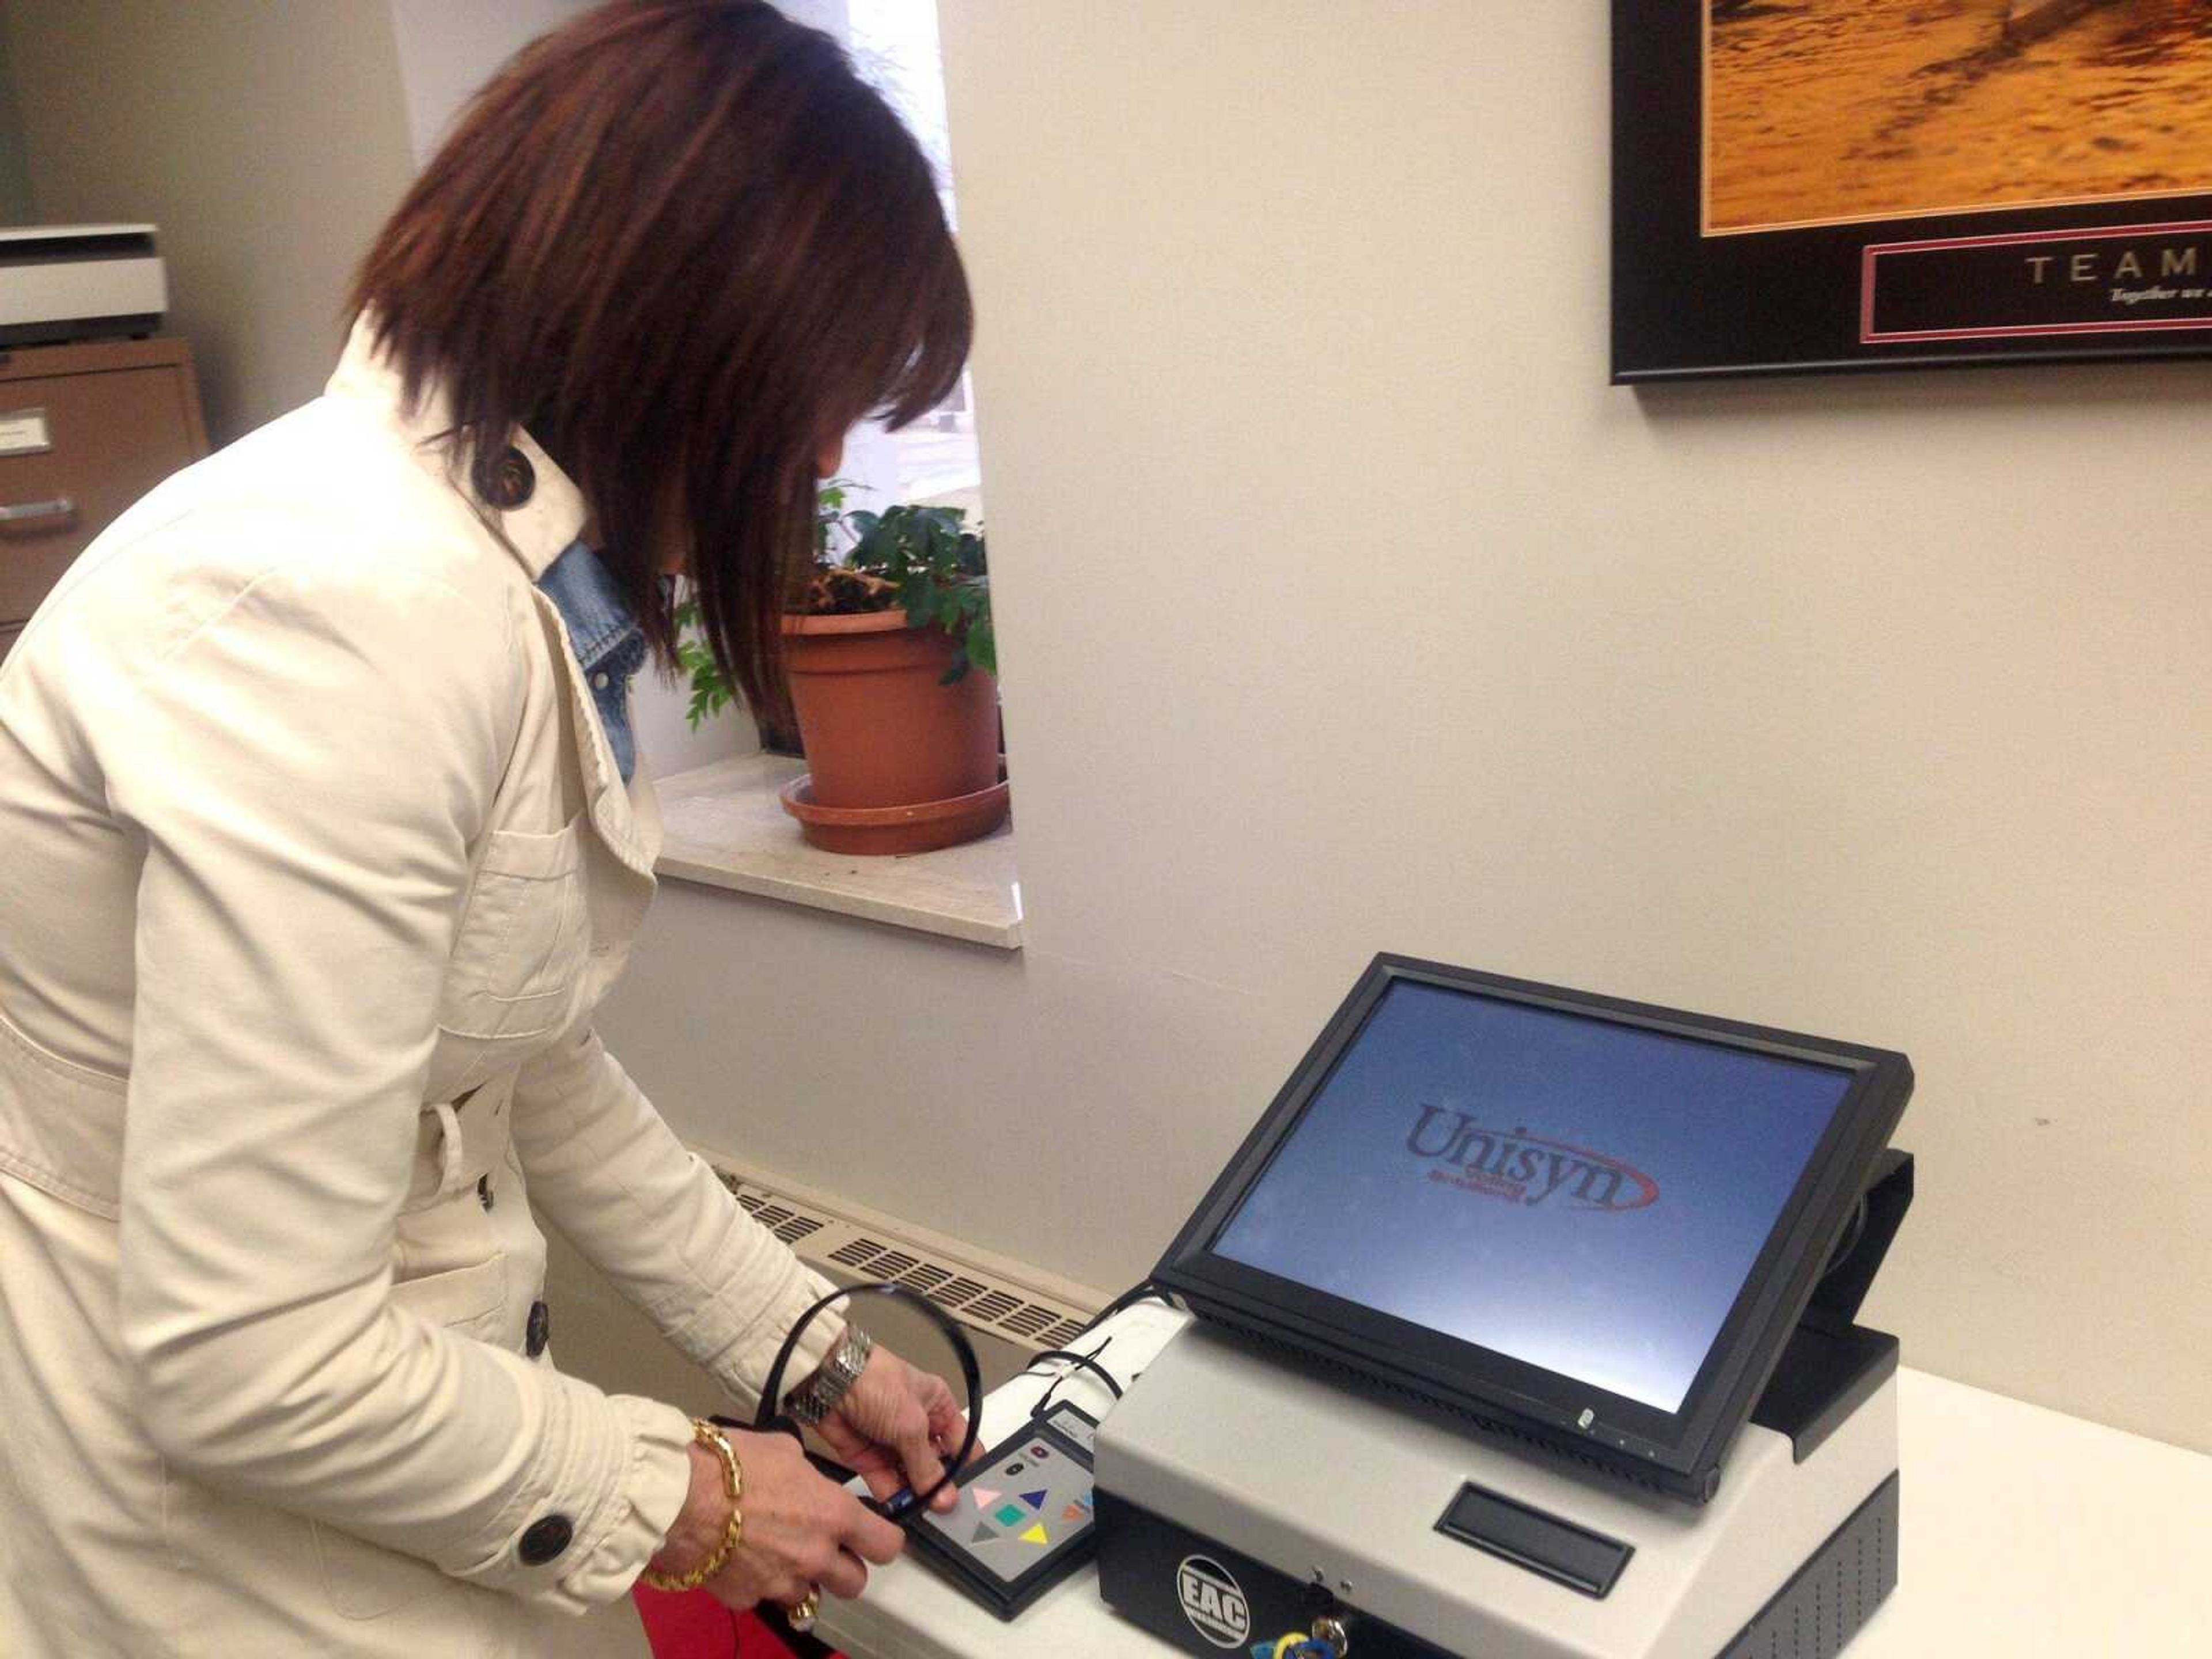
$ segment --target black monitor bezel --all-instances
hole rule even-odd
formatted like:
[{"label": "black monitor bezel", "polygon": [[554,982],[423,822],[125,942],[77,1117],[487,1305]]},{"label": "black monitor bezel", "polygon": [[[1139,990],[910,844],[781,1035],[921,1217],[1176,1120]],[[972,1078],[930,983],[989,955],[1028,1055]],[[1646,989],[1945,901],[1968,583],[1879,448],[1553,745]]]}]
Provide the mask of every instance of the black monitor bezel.
[{"label": "black monitor bezel", "polygon": [[[1386,1390],[1401,1391],[1697,1503],[1716,1490],[1720,1462],[1749,1413],[1803,1311],[1872,1164],[1893,1132],[1912,1087],[1910,1063],[1898,1054],[1388,954],[1376,957],[1164,1255],[1154,1278],[1185,1299],[1195,1315],[1352,1371]],[[1850,1073],[1851,1080],[1676,1413],[1657,1408],[1218,1255],[1211,1248],[1391,987],[1401,981],[1436,986]]]}]

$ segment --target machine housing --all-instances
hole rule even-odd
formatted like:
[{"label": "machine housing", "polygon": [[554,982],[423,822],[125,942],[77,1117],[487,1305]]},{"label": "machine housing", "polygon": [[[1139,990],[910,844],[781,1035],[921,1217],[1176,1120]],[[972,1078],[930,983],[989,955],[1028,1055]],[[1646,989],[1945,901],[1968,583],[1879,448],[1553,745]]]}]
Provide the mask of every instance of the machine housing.
[{"label": "machine housing", "polygon": [[[1911,1158],[1886,1146],[1912,1087],[1904,1055],[1395,957],[1379,957],[1164,1257],[1158,1275],[1198,1316],[1141,1375],[1099,1431],[1097,1461],[1101,1592],[1115,1609],[1188,1652],[1498,1659],[1830,1659],[1878,1607],[1897,1577],[1896,1340],[1854,1321],[1912,1196]],[[1523,1325],[1495,1276],[1543,1287],[1558,1304],[1610,1310],[1597,1334],[1553,1317]],[[1438,1172],[1426,1126],[1449,1109],[1481,1156]],[[1622,1170],[1571,1189],[1572,1212],[1549,1207],[1568,1167]],[[1443,1263],[1476,1279],[1435,1293]]]}]

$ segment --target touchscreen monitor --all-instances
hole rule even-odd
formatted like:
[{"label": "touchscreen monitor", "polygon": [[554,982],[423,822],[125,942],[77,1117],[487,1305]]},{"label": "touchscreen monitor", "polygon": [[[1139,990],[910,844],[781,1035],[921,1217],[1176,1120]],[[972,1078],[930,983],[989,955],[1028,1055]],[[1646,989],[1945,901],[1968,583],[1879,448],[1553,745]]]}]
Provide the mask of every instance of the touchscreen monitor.
[{"label": "touchscreen monitor", "polygon": [[1809,1292],[1867,1168],[1901,1111],[1911,1074],[1901,1056],[1386,957],[1378,961],[1164,1262],[1161,1274],[1200,1312],[1362,1367],[1382,1381],[1557,1441],[1690,1496],[1700,1496]]}]

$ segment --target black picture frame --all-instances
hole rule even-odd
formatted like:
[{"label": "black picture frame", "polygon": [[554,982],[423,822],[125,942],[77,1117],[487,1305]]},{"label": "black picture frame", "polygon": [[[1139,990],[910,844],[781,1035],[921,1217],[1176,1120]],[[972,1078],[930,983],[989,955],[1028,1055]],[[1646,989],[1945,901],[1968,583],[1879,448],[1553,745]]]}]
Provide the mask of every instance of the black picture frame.
[{"label": "black picture frame", "polygon": [[[2039,362],[2203,357],[2212,354],[2212,188],[2187,194],[2160,192],[1766,226],[1708,224],[1707,84],[1709,31],[1750,15],[1829,4],[1849,9],[1852,0],[1613,0],[1612,381],[1626,385],[1701,378]],[[2093,0],[2048,0],[2051,29],[2100,27]],[[2056,33],[2017,50],[2057,50]],[[1922,95],[1910,81],[1899,97]]]},{"label": "black picture frame", "polygon": [[[1154,1279],[1184,1298],[1195,1316],[1350,1376],[1386,1397],[1413,1396],[1430,1406],[1697,1504],[1717,1490],[1719,1467],[1802,1315],[1869,1174],[1899,1120],[1912,1087],[1911,1066],[1903,1054],[1383,953],[1376,957],[1161,1259]],[[1212,1247],[1393,985],[1403,981],[1429,985],[1844,1072],[1852,1079],[1677,1411],[1669,1413],[1217,1255]]]}]

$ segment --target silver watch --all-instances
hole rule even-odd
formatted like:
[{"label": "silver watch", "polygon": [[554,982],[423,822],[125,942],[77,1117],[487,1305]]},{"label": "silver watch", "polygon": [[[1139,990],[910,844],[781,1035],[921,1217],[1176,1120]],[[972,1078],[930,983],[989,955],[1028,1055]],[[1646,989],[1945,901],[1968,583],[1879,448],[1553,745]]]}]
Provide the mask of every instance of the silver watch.
[{"label": "silver watch", "polygon": [[817,1425],[836,1409],[859,1379],[872,1352],[872,1340],[857,1327],[848,1325],[843,1336],[812,1376],[785,1397],[784,1408],[792,1418],[810,1427]]}]

